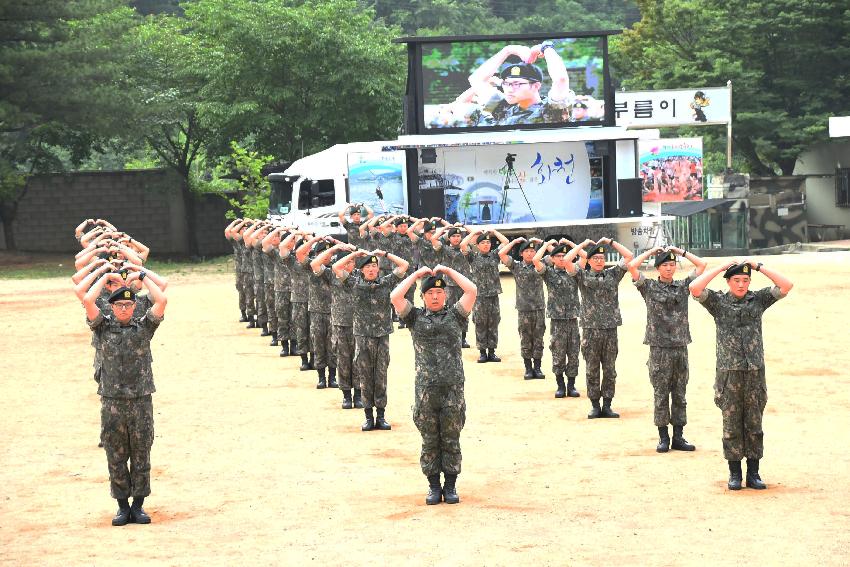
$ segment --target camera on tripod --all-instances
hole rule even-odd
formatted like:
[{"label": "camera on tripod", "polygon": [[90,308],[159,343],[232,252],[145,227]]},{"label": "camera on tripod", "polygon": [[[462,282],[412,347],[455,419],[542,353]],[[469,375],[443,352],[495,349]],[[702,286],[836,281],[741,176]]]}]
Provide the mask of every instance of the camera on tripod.
[{"label": "camera on tripod", "polygon": [[507,153],[505,160],[506,164],[509,169],[513,169],[513,165],[517,154],[511,153]]}]

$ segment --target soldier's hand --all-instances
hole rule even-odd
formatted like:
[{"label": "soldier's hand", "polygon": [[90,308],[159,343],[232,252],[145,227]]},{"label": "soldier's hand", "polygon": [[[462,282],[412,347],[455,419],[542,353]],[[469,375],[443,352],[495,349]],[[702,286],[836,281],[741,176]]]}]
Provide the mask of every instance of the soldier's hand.
[{"label": "soldier's hand", "polygon": [[607,237],[603,237],[596,242],[596,245],[605,245],[611,243],[611,239]]},{"label": "soldier's hand", "polygon": [[652,249],[652,255],[657,255],[663,252],[664,251],[664,247],[660,246],[657,246]]},{"label": "soldier's hand", "polygon": [[417,278],[422,278],[422,277],[434,275],[434,271],[429,267],[428,266],[424,266],[418,269],[416,273],[417,274]]},{"label": "soldier's hand", "polygon": [[443,264],[439,264],[433,268],[433,273],[434,275],[438,275],[439,273],[443,273],[447,269],[446,266],[442,265]]}]

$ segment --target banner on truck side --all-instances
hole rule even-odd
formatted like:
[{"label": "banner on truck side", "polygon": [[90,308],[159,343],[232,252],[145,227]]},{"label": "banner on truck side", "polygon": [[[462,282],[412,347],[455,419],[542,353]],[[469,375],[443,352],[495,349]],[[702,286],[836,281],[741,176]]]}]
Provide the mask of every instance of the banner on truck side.
[{"label": "banner on truck side", "polygon": [[364,153],[348,153],[349,203],[365,203],[377,214],[404,214],[408,213],[407,200],[407,187],[405,171],[405,151],[379,151]]},{"label": "banner on truck side", "polygon": [[677,138],[679,139],[638,140],[639,174],[642,181],[643,202],[695,200],[702,200],[703,170],[702,138]]},{"label": "banner on truck side", "polygon": [[[420,162],[418,170],[421,202],[435,203],[443,209],[442,217],[451,222],[461,222],[469,225],[560,221],[603,217],[603,205],[601,167],[597,178],[592,177],[588,150],[583,142],[550,143],[436,148],[429,164]],[[513,172],[509,172],[507,164],[508,152],[513,156]]]},{"label": "banner on truck side", "polygon": [[703,125],[726,124],[731,120],[731,87],[705,88],[620,92],[615,92],[615,122],[617,126],[636,128],[650,128]]}]

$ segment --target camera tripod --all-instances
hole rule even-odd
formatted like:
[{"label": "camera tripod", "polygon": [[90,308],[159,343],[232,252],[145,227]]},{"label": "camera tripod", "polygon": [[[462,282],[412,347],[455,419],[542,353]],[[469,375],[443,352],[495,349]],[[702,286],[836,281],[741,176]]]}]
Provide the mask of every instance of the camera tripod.
[{"label": "camera tripod", "polygon": [[533,219],[537,221],[531,206],[513,166],[515,159],[515,154],[508,153],[505,159],[506,166],[501,205],[499,223],[504,224],[507,210],[508,192],[510,188],[511,176],[516,181],[517,187],[523,195]]}]

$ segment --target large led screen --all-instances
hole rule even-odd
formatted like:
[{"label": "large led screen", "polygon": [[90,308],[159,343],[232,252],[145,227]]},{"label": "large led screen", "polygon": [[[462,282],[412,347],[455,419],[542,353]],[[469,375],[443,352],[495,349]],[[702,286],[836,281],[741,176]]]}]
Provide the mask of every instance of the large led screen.
[{"label": "large led screen", "polygon": [[471,41],[422,44],[423,109],[422,122],[425,130],[500,128],[583,125],[602,123],[605,117],[605,38],[601,36],[574,38],[556,38],[548,40]]}]

